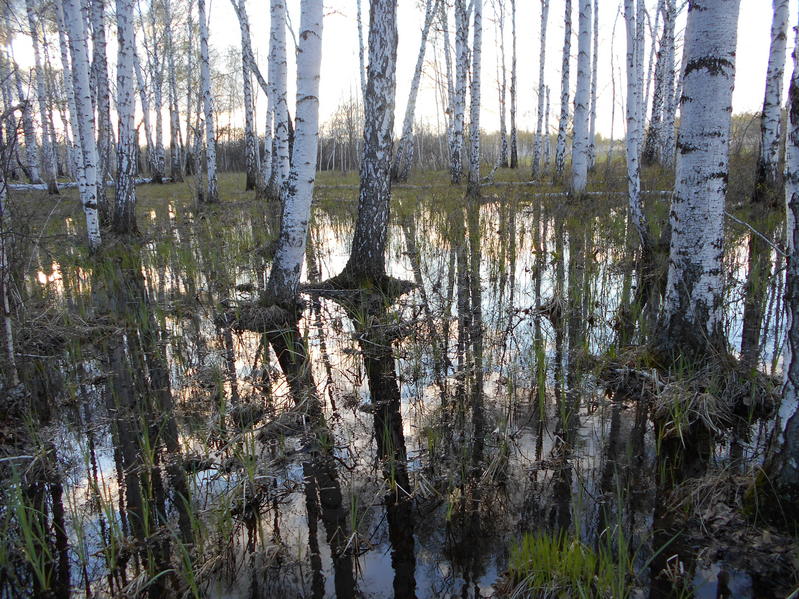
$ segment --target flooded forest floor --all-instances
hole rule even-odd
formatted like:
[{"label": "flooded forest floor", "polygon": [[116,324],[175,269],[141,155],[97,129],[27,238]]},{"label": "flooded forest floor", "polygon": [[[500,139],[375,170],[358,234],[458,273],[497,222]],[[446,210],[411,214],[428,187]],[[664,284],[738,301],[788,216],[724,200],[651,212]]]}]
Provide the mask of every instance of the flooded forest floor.
[{"label": "flooded forest floor", "polygon": [[[505,185],[485,186],[481,203],[470,203],[438,173],[421,174],[394,191],[387,260],[389,275],[411,284],[400,298],[363,297],[344,301],[313,286],[341,271],[348,257],[357,207],[357,177],[319,175],[304,270],[302,334],[307,344],[318,398],[293,398],[265,335],[235,324],[264,288],[277,234],[278,208],[245,192],[243,174],[222,177],[219,206],[195,207],[191,183],[139,186],[137,216],[141,237],[124,243],[108,236],[100,254],[89,257],[77,193],[11,192],[11,292],[19,386],[6,385],[0,405],[0,597],[568,597],[785,597],[797,588],[797,532],[779,524],[755,484],[770,440],[781,375],[783,259],[739,220],[781,243],[783,212],[753,213],[733,191],[728,202],[724,307],[730,354],[699,368],[660,368],[647,349],[657,315],[657,301],[640,308],[637,240],[628,218],[623,171],[609,168],[588,197],[573,201],[548,184],[520,185],[524,173],[498,172]],[[668,175],[652,171],[644,175],[646,209],[657,239],[668,220]]]}]

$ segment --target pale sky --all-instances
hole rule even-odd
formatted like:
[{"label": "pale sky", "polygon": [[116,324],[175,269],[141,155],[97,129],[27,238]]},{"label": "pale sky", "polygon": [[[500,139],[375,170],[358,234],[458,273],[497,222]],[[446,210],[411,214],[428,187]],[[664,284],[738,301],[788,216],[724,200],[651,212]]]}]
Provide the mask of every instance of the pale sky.
[{"label": "pale sky", "polygon": [[[320,97],[322,122],[328,118],[343,99],[359,92],[358,53],[355,0],[327,0],[323,37],[323,60]],[[755,112],[761,109],[765,84],[772,6],[771,0],[741,0],[738,42],[736,83],[733,101],[734,112]],[[616,136],[623,135],[624,62],[625,39],[623,18],[617,18],[622,0],[599,0],[600,21],[597,130],[604,135],[610,135],[612,98],[611,69],[611,48],[616,72]],[[518,112],[519,129],[533,130],[537,102],[540,20],[540,0],[517,0]],[[399,44],[397,74],[397,129],[401,124],[419,46],[423,12],[416,0],[398,0]],[[483,17],[483,91],[481,124],[485,130],[496,130],[499,126],[497,79],[498,48],[492,0],[484,0]],[[551,89],[550,127],[556,127],[559,107],[561,54],[563,45],[563,22],[564,0],[550,0],[545,80]],[[227,0],[212,0],[212,43],[218,47],[239,44],[238,28],[232,8]],[[253,43],[260,65],[266,65],[269,26],[268,3],[264,0],[249,0],[248,5]],[[432,70],[428,69],[423,81],[416,114],[435,126],[437,109]],[[574,0],[571,82],[573,88],[576,69],[577,36],[577,0]],[[288,0],[294,30],[299,26],[299,0]],[[510,69],[511,26],[508,13],[505,26],[507,68]],[[791,29],[797,21],[797,6],[791,1]],[[682,36],[685,20],[684,10],[677,24],[678,35]],[[791,64],[790,54],[786,58],[786,93]],[[648,0],[649,13],[654,15],[657,0]],[[368,35],[368,14],[364,14],[364,38]],[[431,46],[427,47],[426,64],[432,60]],[[368,0],[362,0],[364,11],[368,11]],[[789,49],[793,42],[793,34],[789,33]],[[295,74],[290,62],[290,81]],[[289,92],[293,99],[293,80]],[[506,0],[507,12],[511,1]]]}]

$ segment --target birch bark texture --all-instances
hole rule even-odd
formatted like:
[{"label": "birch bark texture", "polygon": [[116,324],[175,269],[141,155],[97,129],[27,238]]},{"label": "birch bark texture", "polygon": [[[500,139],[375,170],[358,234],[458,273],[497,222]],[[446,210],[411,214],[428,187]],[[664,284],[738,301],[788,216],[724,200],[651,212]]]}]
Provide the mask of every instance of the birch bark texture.
[{"label": "birch bark texture", "polygon": [[255,190],[258,175],[257,152],[257,145],[254,122],[254,100],[250,66],[249,61],[252,54],[249,22],[246,10],[246,4],[244,0],[231,0],[239,21],[242,51],[242,68],[245,124],[245,165],[246,175],[245,190]]},{"label": "birch bark texture", "polygon": [[663,93],[664,102],[661,135],[660,161],[665,167],[670,167],[674,164],[675,154],[675,128],[677,103],[675,93],[675,72],[676,68],[675,61],[676,52],[675,45],[675,23],[677,15],[676,0],[665,0],[663,16],[663,33],[661,43],[661,50],[664,54]]},{"label": "birch bark texture", "polygon": [[205,0],[198,0],[198,7],[200,34],[201,85],[205,123],[207,172],[207,192],[204,198],[205,203],[213,204],[219,202],[217,183],[216,142],[213,99],[211,85],[208,42],[208,31]]},{"label": "birch bark texture", "polygon": [[89,246],[92,251],[98,249],[101,243],[97,201],[97,146],[95,138],[94,117],[90,84],[86,26],[79,0],[63,0],[63,14],[69,41],[79,136],[81,149],[83,176],[79,183],[80,196],[86,219]]},{"label": "birch bark texture", "polygon": [[535,179],[539,175],[541,163],[542,153],[544,118],[545,96],[545,81],[544,77],[546,44],[546,37],[549,6],[549,0],[541,0],[540,40],[538,86],[538,96],[537,121],[534,150],[532,166],[532,178]]},{"label": "birch bark texture", "polygon": [[511,63],[510,96],[510,168],[514,169],[518,168],[518,146],[516,116],[517,104],[517,46],[516,23],[516,0],[511,0],[511,6],[512,38]]},{"label": "birch bark texture", "polygon": [[691,0],[689,4],[685,40],[686,63],[684,72],[675,185],[670,214],[671,236],[667,284],[657,346],[665,354],[674,357],[680,354],[690,358],[702,358],[726,349],[722,325],[722,304],[723,276],[722,269],[724,208],[727,184],[731,101],[735,71],[735,54],[740,0]]},{"label": "birch bark texture", "polygon": [[757,176],[753,201],[757,203],[768,201],[769,196],[780,186],[779,154],[780,150],[780,128],[783,79],[786,52],[789,11],[789,0],[773,0],[773,18],[771,28],[771,40],[764,99],[761,121],[761,140],[757,166]]},{"label": "birch bark texture", "polygon": [[272,186],[274,191],[279,197],[282,192],[284,184],[288,177],[290,168],[289,145],[289,132],[287,94],[286,20],[286,4],[284,0],[271,0],[270,9],[270,43],[271,51],[270,58],[271,64],[270,79],[269,83],[272,93],[274,116],[274,144],[275,152],[273,156],[272,179]]},{"label": "birch bark texture", "polygon": [[776,443],[775,452],[768,465],[770,477],[768,484],[775,488],[780,499],[780,503],[794,521],[799,519],[799,451],[799,37],[793,53],[793,72],[788,93],[788,128],[786,146],[785,191],[787,242],[787,264],[785,284],[786,337],[784,348],[784,375],[782,396],[776,428]]},{"label": "birch bark texture", "polygon": [[451,183],[460,184],[463,174],[463,156],[465,121],[466,89],[468,69],[468,40],[469,16],[465,0],[455,0],[454,5],[456,33],[455,38],[455,89],[453,105],[453,121],[452,142],[450,152],[450,165]]},{"label": "birch bark texture", "polygon": [[472,73],[470,95],[470,159],[468,185],[468,196],[473,197],[478,197],[480,193],[480,163],[481,159],[480,128],[481,75],[482,41],[482,0],[473,0],[473,31],[472,54]]},{"label": "birch bark texture", "polygon": [[562,176],[565,166],[566,143],[569,114],[570,76],[570,71],[572,23],[572,0],[565,0],[564,7],[564,37],[561,73],[561,106],[555,159],[556,165],[556,174],[558,178]]},{"label": "birch bark texture", "polygon": [[134,119],[135,115],[134,61],[135,47],[133,0],[116,0],[116,13],[118,46],[117,59],[117,98],[118,128],[116,196],[112,220],[113,230],[120,234],[132,234],[136,232],[135,209],[136,202],[135,185],[137,138]]},{"label": "birch bark texture", "polygon": [[297,72],[296,126],[293,152],[292,169],[286,185],[278,245],[267,286],[267,296],[281,306],[293,308],[297,298],[301,269],[304,258],[316,168],[319,124],[319,93],[322,47],[323,15],[323,0],[302,0],[298,48],[296,61]]},{"label": "birch bark texture", "polygon": [[368,45],[367,93],[364,104],[364,142],[360,168],[360,186],[357,221],[350,256],[343,274],[347,282],[358,285],[370,282],[380,282],[386,277],[385,252],[391,192],[390,168],[396,87],[396,63],[397,41],[396,0],[371,0]]},{"label": "birch bark texture", "polygon": [[572,174],[571,187],[572,193],[579,195],[586,190],[589,160],[589,134],[591,63],[591,53],[592,7],[591,0],[579,0],[579,24],[577,76],[574,105],[573,139],[572,152]]},{"label": "birch bark texture", "polygon": [[422,71],[429,32],[437,7],[439,0],[426,0],[425,13],[425,19],[422,31],[419,51],[414,72],[403,122],[402,134],[396,149],[392,166],[392,180],[400,182],[407,181],[412,163],[414,150],[413,143],[413,122],[417,97],[420,84]]},{"label": "birch bark texture", "polygon": [[92,70],[95,89],[95,98],[97,122],[98,168],[98,179],[100,183],[97,188],[100,217],[103,223],[109,222],[111,216],[106,195],[105,183],[111,173],[112,136],[111,119],[111,92],[109,83],[107,55],[106,48],[107,44],[105,30],[105,0],[90,0],[90,8],[92,36]]}]

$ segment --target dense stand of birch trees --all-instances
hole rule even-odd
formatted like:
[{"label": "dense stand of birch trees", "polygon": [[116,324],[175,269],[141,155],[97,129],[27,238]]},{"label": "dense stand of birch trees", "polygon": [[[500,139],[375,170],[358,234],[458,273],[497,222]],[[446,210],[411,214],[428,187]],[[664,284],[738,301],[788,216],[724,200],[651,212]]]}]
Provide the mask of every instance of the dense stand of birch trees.
[{"label": "dense stand of birch trees", "polygon": [[[168,113],[169,176],[175,181],[193,173],[199,203],[221,202],[218,182],[220,127],[213,68],[207,0],[115,0],[113,15],[103,0],[57,0],[53,4],[27,0],[21,5],[6,3],[2,8],[0,66],[3,170],[0,185],[0,225],[7,230],[6,179],[23,177],[56,195],[60,176],[76,180],[91,251],[102,247],[104,225],[119,235],[135,234],[136,177],[146,171],[154,184],[167,180],[164,111]],[[739,0],[688,0],[682,60],[678,60],[678,1],[622,0],[626,36],[626,161],[629,211],[646,262],[655,250],[641,198],[641,164],[675,168],[668,245],[668,267],[656,343],[661,356],[703,358],[726,350],[722,318],[724,223]],[[359,206],[350,259],[343,272],[325,285],[335,290],[370,285],[389,292],[385,256],[392,181],[408,181],[417,155],[416,106],[426,64],[443,59],[445,74],[436,77],[443,108],[445,139],[438,145],[453,184],[466,183],[469,202],[480,197],[486,143],[480,128],[485,75],[482,50],[485,8],[483,0],[425,0],[414,72],[397,73],[397,0],[369,0],[368,39],[364,43],[362,2],[356,0],[361,94],[348,122],[349,166],[360,170]],[[283,319],[296,329],[299,284],[316,170],[322,165],[319,117],[322,0],[301,0],[298,34],[289,45],[289,4],[284,0],[269,0],[270,21],[266,77],[255,59],[246,2],[231,0],[239,25],[241,99],[245,185],[281,212],[279,240],[266,293],[266,302],[289,314]],[[564,0],[559,114],[553,176],[563,182],[571,140],[571,171],[566,188],[573,202],[586,192],[598,150],[596,131],[600,37],[598,0]],[[536,62],[517,60],[517,2],[492,0],[497,47],[497,87],[501,116],[494,167],[517,167],[529,156],[532,177],[543,177],[549,154],[549,85],[546,80],[545,55],[551,1],[540,0],[540,46],[535,90],[519,90],[517,67]],[[799,342],[797,307],[799,104],[795,63],[789,105],[785,192],[788,228],[786,381],[780,427],[777,470],[791,489],[797,488],[795,439]],[[753,203],[776,203],[783,193],[780,168],[782,87],[790,0],[773,0],[773,17]],[[397,77],[408,77],[410,90],[398,141],[393,143]],[[517,110],[521,102],[535,114],[534,136],[526,151],[521,147]],[[291,118],[287,82],[290,51],[296,51],[296,122]],[[15,38],[30,39],[33,67],[24,73],[15,60]],[[276,337],[274,346],[304,357],[297,335],[288,348]],[[259,92],[267,99],[260,132],[255,110]],[[117,36],[115,61],[109,60],[108,34]],[[61,65],[55,66],[49,46],[57,38]],[[5,304],[6,247],[0,246]],[[576,4],[577,61],[571,53]],[[510,25],[510,74],[506,62],[506,28]],[[479,231],[479,212],[472,211],[469,225]],[[114,186],[113,205],[105,189],[109,181]],[[142,155],[140,130],[147,145]]]}]

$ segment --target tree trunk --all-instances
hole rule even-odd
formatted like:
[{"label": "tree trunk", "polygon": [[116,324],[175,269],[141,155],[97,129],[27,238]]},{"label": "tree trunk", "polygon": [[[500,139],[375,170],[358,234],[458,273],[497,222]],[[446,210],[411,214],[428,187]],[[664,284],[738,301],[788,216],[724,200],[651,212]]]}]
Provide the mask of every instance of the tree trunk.
[{"label": "tree trunk", "polygon": [[257,160],[257,142],[254,124],[254,103],[249,61],[252,55],[249,22],[244,1],[231,0],[239,20],[242,49],[242,66],[244,105],[245,127],[246,191],[255,189],[258,175]]},{"label": "tree trunk", "polygon": [[755,191],[752,202],[777,204],[781,175],[779,167],[781,103],[782,99],[783,79],[787,40],[787,29],[789,13],[789,0],[773,0],[773,19],[771,29],[771,42],[761,123],[761,145],[758,158]]},{"label": "tree trunk", "polygon": [[768,481],[764,484],[774,489],[779,500],[779,504],[791,523],[799,520],[799,317],[799,227],[799,45],[794,51],[793,75],[790,83],[788,106],[789,117],[786,149],[785,192],[787,227],[787,264],[785,284],[786,338],[784,349],[784,381],[778,419],[776,426],[776,440],[775,453],[767,464]]},{"label": "tree trunk", "polygon": [[56,162],[54,132],[50,130],[47,114],[46,97],[46,81],[40,54],[39,33],[39,24],[34,12],[33,0],[26,0],[25,5],[31,36],[31,40],[33,48],[36,79],[36,91],[40,115],[40,125],[42,132],[43,166],[43,175],[48,187],[48,193],[57,195],[58,191],[56,178],[57,174],[57,166]]},{"label": "tree trunk", "polygon": [[[183,165],[180,120],[177,87],[177,71],[175,61],[175,46],[173,38],[173,32],[170,19],[167,19],[164,24],[166,41],[168,88],[168,100],[170,120],[170,176],[173,182],[183,182]],[[171,0],[164,0],[164,10],[166,15],[172,15]],[[187,104],[187,114],[191,111]]]},{"label": "tree trunk", "polygon": [[516,25],[516,0],[511,0],[512,40],[511,76],[510,89],[510,168],[514,169],[518,168],[518,147],[516,117],[517,99],[517,48]]},{"label": "tree trunk", "polygon": [[323,6],[322,0],[303,0],[300,25],[299,44],[297,55],[297,98],[296,103],[297,121],[291,174],[287,182],[283,204],[278,245],[266,290],[267,296],[277,304],[294,311],[302,265],[304,257],[316,169],[318,137],[319,79],[321,62]]},{"label": "tree trunk", "polygon": [[506,78],[507,72],[506,66],[504,29],[505,23],[505,7],[504,0],[498,0],[495,4],[495,10],[498,11],[497,19],[500,59],[500,73],[498,78],[499,94],[500,126],[500,147],[499,156],[497,164],[501,167],[508,168],[508,145],[506,125],[506,110],[507,82]]},{"label": "tree trunk", "polygon": [[663,33],[661,43],[661,51],[664,55],[663,78],[663,96],[664,100],[660,155],[660,159],[663,166],[670,167],[674,164],[675,148],[675,128],[677,103],[675,93],[675,38],[676,0],[665,0],[663,19]]},{"label": "tree trunk", "polygon": [[73,83],[73,76],[70,64],[68,45],[66,37],[66,27],[62,3],[58,2],[55,8],[56,19],[58,31],[63,80],[66,93],[69,112],[69,122],[71,126],[73,141],[68,150],[71,156],[75,180],[79,185],[84,179],[82,151],[80,141],[80,134],[78,122],[78,114]]},{"label": "tree trunk", "polygon": [[286,46],[286,5],[284,0],[271,0],[270,69],[275,78],[269,81],[273,94],[275,152],[273,156],[272,178],[274,187],[280,195],[285,182],[288,177],[290,165],[289,132],[289,118],[287,100],[287,69]]},{"label": "tree trunk", "polygon": [[472,70],[470,97],[470,163],[467,194],[472,197],[478,197],[480,193],[480,164],[481,160],[480,133],[481,70],[482,24],[482,0],[473,0],[473,19]]},{"label": "tree trunk", "polygon": [[532,178],[535,179],[539,176],[542,154],[544,113],[545,99],[545,82],[544,78],[547,24],[548,18],[549,0],[541,0],[541,5],[539,67],[537,122],[532,167]]},{"label": "tree trunk", "polygon": [[572,12],[572,5],[571,0],[565,0],[564,33],[564,41],[562,59],[561,96],[561,107],[555,159],[556,163],[556,174],[559,179],[562,176],[565,166],[566,143],[569,114],[569,101],[571,36]]},{"label": "tree trunk", "polygon": [[97,125],[98,166],[97,170],[99,183],[97,190],[101,222],[105,224],[109,223],[111,219],[111,212],[106,195],[105,182],[110,178],[111,170],[110,166],[112,147],[112,140],[110,95],[111,95],[108,76],[108,66],[106,54],[105,17],[105,0],[91,0],[92,53],[93,52],[91,67],[94,79],[96,103]]},{"label": "tree trunk", "polygon": [[418,93],[424,60],[427,39],[431,24],[438,5],[439,0],[426,0],[425,18],[417,60],[405,113],[403,124],[402,134],[396,149],[392,166],[392,180],[397,181],[407,181],[413,158],[413,123],[416,101]]},{"label": "tree trunk", "polygon": [[670,215],[671,235],[669,267],[664,306],[657,345],[660,352],[669,357],[684,355],[690,359],[698,359],[726,350],[722,321],[722,275],[724,206],[727,186],[729,137],[739,0],[690,0],[685,39],[686,64],[684,76],[675,188]]},{"label": "tree trunk", "polygon": [[455,90],[453,106],[453,124],[452,141],[450,155],[450,165],[451,183],[460,184],[463,173],[463,152],[464,142],[466,90],[468,67],[468,22],[469,18],[465,0],[455,0],[454,6],[456,30],[455,49]]},{"label": "tree trunk", "polygon": [[205,203],[213,204],[219,201],[217,184],[216,161],[216,138],[213,99],[211,87],[208,41],[208,30],[205,6],[205,0],[198,0],[198,7],[200,35],[201,81],[201,91],[203,99],[204,116],[205,120],[207,171],[207,192],[204,198]]},{"label": "tree trunk", "polygon": [[595,134],[596,109],[597,93],[598,67],[599,31],[598,0],[593,0],[593,46],[592,59],[591,80],[590,103],[589,132],[589,169],[593,170],[596,159]]},{"label": "tree trunk", "polygon": [[138,52],[134,52],[134,68],[138,85],[142,112],[142,119],[145,131],[145,139],[147,146],[147,166],[151,175],[157,170],[154,144],[150,118],[150,108],[149,97],[147,91],[147,87],[142,70],[138,54]]},{"label": "tree trunk", "polygon": [[396,19],[396,0],[370,0],[370,23],[368,43],[369,64],[367,82],[367,92],[364,105],[364,143],[360,169],[360,188],[357,220],[350,257],[342,274],[349,284],[360,285],[367,282],[382,282],[386,275],[385,266],[385,253],[391,192],[390,168],[396,85],[397,26]]},{"label": "tree trunk", "polygon": [[116,196],[113,217],[113,230],[120,234],[132,234],[137,231],[135,215],[136,196],[135,191],[135,154],[137,138],[134,119],[135,115],[134,60],[135,48],[133,0],[116,0],[117,37],[118,41],[117,64],[117,92],[118,134]]},{"label": "tree trunk", "polygon": [[592,9],[591,0],[579,0],[579,7],[578,67],[574,106],[573,141],[572,152],[572,192],[578,195],[584,192],[587,184],[588,164],[588,140],[591,64],[591,32],[592,24],[591,15]]},{"label": "tree trunk", "polygon": [[94,117],[89,80],[89,68],[86,27],[79,0],[62,0],[63,14],[68,35],[72,64],[73,82],[82,159],[83,176],[79,183],[81,200],[86,218],[89,247],[93,251],[99,248],[101,241],[97,201],[97,150],[94,126]]}]

